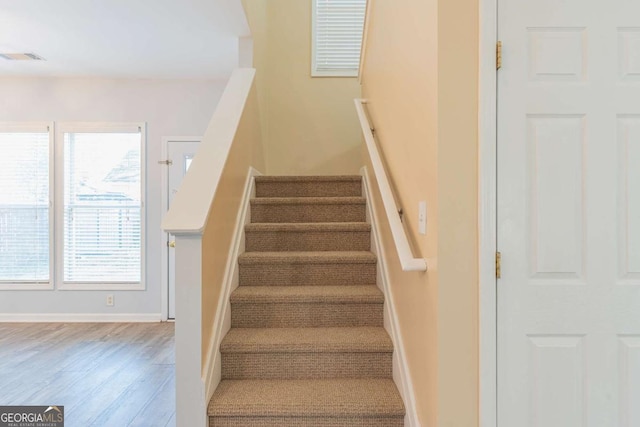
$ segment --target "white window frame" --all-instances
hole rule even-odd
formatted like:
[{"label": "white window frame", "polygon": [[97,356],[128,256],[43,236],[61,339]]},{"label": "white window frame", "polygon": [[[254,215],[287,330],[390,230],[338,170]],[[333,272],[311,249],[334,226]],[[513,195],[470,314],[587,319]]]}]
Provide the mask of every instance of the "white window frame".
[{"label": "white window frame", "polygon": [[0,290],[50,290],[54,289],[55,275],[54,241],[54,210],[52,201],[54,196],[54,163],[53,159],[54,147],[54,122],[0,122],[0,133],[48,133],[49,137],[49,281],[45,283],[41,282],[24,282],[20,281],[12,282],[0,282]]},{"label": "white window frame", "polygon": [[[58,166],[55,173],[55,197],[54,201],[56,222],[55,227],[55,253],[56,289],[61,290],[96,290],[135,291],[146,290],[146,123],[142,122],[115,123],[109,122],[61,122],[56,124],[55,135],[55,162]],[[116,282],[94,283],[64,282],[64,162],[64,133],[137,133],[139,132],[141,137],[141,162],[140,166],[141,186],[141,273],[140,282]]]},{"label": "white window frame", "polygon": [[[358,65],[356,70],[347,71],[345,70],[319,71],[317,67],[316,40],[317,32],[317,0],[311,0],[312,6],[312,16],[311,45],[311,77],[351,77],[358,78],[360,73],[361,60],[358,61]],[[362,48],[364,41],[364,26],[365,28],[367,23],[368,1],[365,7],[365,21],[363,27],[363,36],[360,48],[360,58],[362,58]]]}]

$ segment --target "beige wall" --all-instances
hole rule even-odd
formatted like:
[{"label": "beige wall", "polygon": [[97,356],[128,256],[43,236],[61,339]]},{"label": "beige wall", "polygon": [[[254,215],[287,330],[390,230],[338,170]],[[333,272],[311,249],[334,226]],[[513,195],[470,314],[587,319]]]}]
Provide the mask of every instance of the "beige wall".
[{"label": "beige wall", "polygon": [[439,4],[438,49],[439,98],[438,119],[438,160],[439,166],[438,181],[440,221],[438,226],[439,302],[438,326],[439,376],[439,427],[478,426],[478,380],[479,376],[478,345],[478,231],[477,227],[478,151],[478,42],[479,21],[478,0],[441,0]]},{"label": "beige wall", "polygon": [[[266,79],[267,74],[266,69],[268,49],[267,24],[267,19],[268,3],[263,0],[242,0],[243,5],[250,27],[253,46],[253,62],[252,66],[256,71],[255,81],[256,83],[257,96],[260,114],[261,132],[264,146],[266,145],[267,137],[267,90],[262,88],[268,87]],[[266,170],[260,172],[266,173]]]},{"label": "beige wall", "polygon": [[[383,241],[390,252],[385,256],[390,266],[391,287],[405,344],[405,350],[414,386],[419,418],[424,425],[445,427],[478,425],[477,238],[477,75],[478,0],[370,0],[369,30],[363,72],[363,96],[369,100],[368,109],[406,218],[405,222],[416,253],[428,259],[429,270],[426,274],[401,272],[387,225],[383,226]],[[426,200],[428,208],[427,236],[417,234],[417,208],[419,200]]]},{"label": "beige wall", "polygon": [[250,93],[225,165],[210,209],[202,239],[202,259],[207,261],[202,264],[202,360],[204,364],[207,359],[207,353],[214,324],[215,315],[222,288],[224,276],[226,270],[227,256],[233,240],[236,220],[243,194],[249,166],[259,170],[264,169],[264,160],[258,109],[258,102],[254,83]]},{"label": "beige wall", "polygon": [[[435,266],[437,251],[438,220],[437,155],[438,151],[437,116],[437,70],[433,66],[437,61],[437,0],[408,0],[401,3],[388,0],[372,0],[370,4],[367,45],[362,73],[363,96],[369,100],[367,107],[401,205],[405,212],[405,222],[417,256],[426,257],[430,266],[429,273],[402,272],[387,224],[381,224],[383,233],[382,240],[387,251],[385,258],[389,267],[391,286],[415,393],[419,417],[424,425],[436,426],[437,404],[437,326],[438,270]],[[419,200],[426,200],[428,209],[427,236],[417,234],[417,208]]]},{"label": "beige wall", "polygon": [[357,173],[361,162],[359,149],[360,135],[352,99],[360,97],[360,86],[356,78],[310,78],[311,50],[311,0],[243,0],[254,41],[254,66],[257,70],[257,85],[260,101],[267,174],[334,174]]}]

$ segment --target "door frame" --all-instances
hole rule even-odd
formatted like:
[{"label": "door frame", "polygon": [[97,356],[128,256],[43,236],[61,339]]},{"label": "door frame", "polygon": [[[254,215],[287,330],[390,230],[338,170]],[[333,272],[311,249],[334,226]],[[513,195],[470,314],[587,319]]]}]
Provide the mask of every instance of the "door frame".
[{"label": "door frame", "polygon": [[[160,229],[162,235],[161,240],[162,244],[161,251],[161,261],[160,265],[161,271],[161,321],[164,322],[168,321],[168,308],[169,276],[168,271],[169,265],[168,261],[169,257],[168,245],[167,245],[169,234]],[[161,138],[161,159],[157,159],[159,163],[168,159],[168,142],[188,142],[197,141],[202,142],[202,136],[167,136]],[[158,164],[161,169],[161,217],[164,218],[168,209],[168,190],[169,172],[168,165]]]},{"label": "door frame", "polygon": [[479,263],[479,422],[481,427],[497,427],[497,280],[495,274],[495,254],[497,250],[497,92],[496,47],[498,32],[498,0],[479,0],[479,90],[478,123],[479,148],[478,200]]}]

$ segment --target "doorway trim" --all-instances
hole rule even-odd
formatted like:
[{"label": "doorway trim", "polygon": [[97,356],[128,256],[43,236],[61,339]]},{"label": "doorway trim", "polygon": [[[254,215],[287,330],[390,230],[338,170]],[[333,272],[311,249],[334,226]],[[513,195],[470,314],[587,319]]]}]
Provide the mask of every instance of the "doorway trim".
[{"label": "doorway trim", "polygon": [[497,92],[496,45],[498,38],[498,0],[479,0],[479,63],[478,148],[479,162],[478,187],[479,273],[479,427],[497,427],[497,280],[495,274],[495,256],[497,249]]},{"label": "doorway trim", "polygon": [[[168,321],[168,308],[169,302],[168,298],[169,288],[168,262],[169,254],[167,246],[169,234],[160,229],[162,235],[161,240],[162,244],[161,251],[161,261],[160,265],[161,271],[161,321],[164,322]],[[161,169],[161,217],[164,218],[168,209],[168,184],[169,176],[168,165],[158,164]],[[180,142],[202,141],[202,136],[167,136],[161,138],[161,159],[157,159],[159,163],[168,159],[168,143],[173,141]]]}]

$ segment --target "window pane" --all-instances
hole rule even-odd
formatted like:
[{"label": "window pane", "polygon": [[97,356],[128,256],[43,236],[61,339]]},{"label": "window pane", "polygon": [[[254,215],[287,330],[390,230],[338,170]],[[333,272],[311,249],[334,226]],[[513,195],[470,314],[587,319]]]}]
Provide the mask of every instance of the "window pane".
[{"label": "window pane", "polygon": [[366,6],[366,0],[314,0],[315,21],[314,44],[314,61],[315,67],[313,71],[316,75],[356,76],[359,66]]},{"label": "window pane", "polygon": [[140,282],[141,278],[141,137],[139,133],[65,133],[64,140],[64,227],[63,233],[64,247],[64,281],[85,283]]},{"label": "window pane", "polygon": [[49,133],[0,133],[0,281],[23,282],[49,282]]}]

